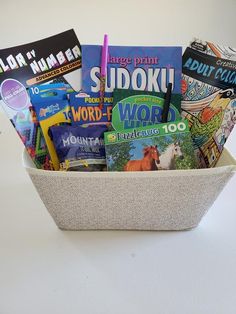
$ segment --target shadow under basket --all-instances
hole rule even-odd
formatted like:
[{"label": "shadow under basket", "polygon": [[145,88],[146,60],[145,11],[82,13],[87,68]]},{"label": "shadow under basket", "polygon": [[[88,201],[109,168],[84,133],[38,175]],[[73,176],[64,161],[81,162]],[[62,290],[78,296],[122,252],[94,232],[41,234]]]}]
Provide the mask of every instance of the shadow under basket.
[{"label": "shadow under basket", "polygon": [[221,192],[236,170],[236,161],[225,148],[216,168],[204,169],[159,171],[141,172],[73,172],[49,171],[36,169],[26,151],[23,154],[23,164],[42,200],[58,227],[65,230],[90,230],[109,229],[132,230],[182,230],[196,227]]}]

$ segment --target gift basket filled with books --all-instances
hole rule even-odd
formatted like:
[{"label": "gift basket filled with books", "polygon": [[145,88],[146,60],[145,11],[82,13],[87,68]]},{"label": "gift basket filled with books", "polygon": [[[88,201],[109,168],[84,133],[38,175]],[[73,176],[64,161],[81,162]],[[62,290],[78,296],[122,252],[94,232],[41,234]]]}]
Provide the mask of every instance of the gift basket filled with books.
[{"label": "gift basket filled with books", "polygon": [[236,121],[236,49],[194,39],[183,53],[181,47],[114,46],[110,45],[106,34],[102,45],[81,45],[74,31],[69,30],[54,36],[24,45],[0,50],[0,90],[1,104],[24,145],[23,163],[39,195],[58,227],[65,230],[106,229],[151,230],[182,230],[196,227],[236,170],[236,161],[224,147]]}]

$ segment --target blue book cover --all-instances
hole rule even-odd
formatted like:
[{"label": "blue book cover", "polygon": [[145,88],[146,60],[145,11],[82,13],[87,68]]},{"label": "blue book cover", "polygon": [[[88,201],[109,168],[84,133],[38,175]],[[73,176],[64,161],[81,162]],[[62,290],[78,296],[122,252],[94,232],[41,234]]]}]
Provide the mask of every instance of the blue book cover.
[{"label": "blue book cover", "polygon": [[[182,55],[182,47],[165,47],[113,46],[109,46],[108,51],[107,77],[106,82],[106,92],[113,92],[113,88],[118,88],[138,90],[143,90],[157,92],[166,92],[168,83],[172,83],[172,92],[177,94],[181,92]],[[100,71],[102,46],[96,45],[82,45],[82,87],[85,92],[99,92],[100,88]]]}]

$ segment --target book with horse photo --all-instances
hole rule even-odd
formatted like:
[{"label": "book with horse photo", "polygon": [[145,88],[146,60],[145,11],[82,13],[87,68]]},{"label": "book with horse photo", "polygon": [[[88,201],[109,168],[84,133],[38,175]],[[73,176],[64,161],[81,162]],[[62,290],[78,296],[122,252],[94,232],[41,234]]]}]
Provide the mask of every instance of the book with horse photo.
[{"label": "book with horse photo", "polygon": [[144,171],[163,170],[186,169],[191,169],[196,168],[196,159],[194,154],[193,145],[189,129],[187,120],[179,121],[154,125],[132,129],[118,131],[106,132],[104,134],[107,165],[108,171]]}]

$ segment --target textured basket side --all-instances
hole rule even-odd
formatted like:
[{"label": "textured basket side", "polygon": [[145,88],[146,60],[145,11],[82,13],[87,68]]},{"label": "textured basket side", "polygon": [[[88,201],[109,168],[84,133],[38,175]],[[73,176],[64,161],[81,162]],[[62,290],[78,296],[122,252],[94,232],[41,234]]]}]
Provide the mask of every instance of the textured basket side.
[{"label": "textured basket side", "polygon": [[[182,176],[176,176],[176,172],[170,172],[165,175],[158,174],[142,175],[134,173],[123,175],[119,175],[103,176],[103,174],[94,176],[88,175],[62,175],[54,173],[53,176],[49,175],[39,175],[30,173],[31,178],[42,200],[59,228],[71,230],[96,229],[128,229],[151,230],[177,230],[188,229],[198,225],[201,219],[218,195],[232,175],[232,168],[227,168],[223,170],[209,172],[202,172],[201,176],[197,171],[195,176],[191,171]],[[175,173],[174,177],[171,173]]]},{"label": "textured basket side", "polygon": [[234,166],[234,171],[236,171],[236,161],[235,159],[230,153],[227,149],[224,149],[216,165],[216,169],[218,167],[226,166],[229,165]]}]

